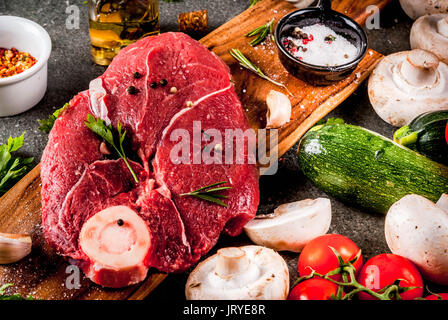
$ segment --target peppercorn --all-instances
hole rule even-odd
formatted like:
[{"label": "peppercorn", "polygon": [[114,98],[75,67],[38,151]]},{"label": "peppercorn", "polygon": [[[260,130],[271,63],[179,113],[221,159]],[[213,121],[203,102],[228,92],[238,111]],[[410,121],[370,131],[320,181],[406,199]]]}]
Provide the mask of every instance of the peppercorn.
[{"label": "peppercorn", "polygon": [[123,226],[124,225],[124,221],[122,219],[118,219],[117,221],[117,225],[119,226]]},{"label": "peppercorn", "polygon": [[154,89],[154,88],[158,88],[156,87],[158,86],[156,82],[151,82],[150,85],[150,87]]},{"label": "peppercorn", "polygon": [[141,78],[141,74],[138,72],[134,72],[133,75],[134,78],[137,79]]},{"label": "peppercorn", "polygon": [[133,95],[137,94],[137,90],[134,86],[130,86],[127,88],[127,92],[132,95]]},{"label": "peppercorn", "polygon": [[169,82],[165,79],[161,79],[163,80],[159,80],[161,81],[159,82],[162,87],[167,85],[168,83]]}]

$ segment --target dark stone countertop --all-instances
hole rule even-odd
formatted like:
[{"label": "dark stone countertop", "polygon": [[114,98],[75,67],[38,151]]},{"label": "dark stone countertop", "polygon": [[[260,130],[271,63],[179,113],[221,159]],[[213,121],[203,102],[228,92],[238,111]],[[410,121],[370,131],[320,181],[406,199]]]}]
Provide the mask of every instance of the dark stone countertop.
[{"label": "dark stone countertop", "polygon": [[[32,0],[0,0],[0,15],[17,15],[36,21],[48,31],[52,39],[53,49],[49,62],[47,93],[41,102],[31,110],[17,116],[0,119],[0,141],[5,141],[10,135],[15,136],[27,131],[23,153],[35,157],[37,163],[47,142],[47,135],[37,130],[37,119],[45,118],[55,109],[61,106],[79,92],[87,88],[90,81],[104,72],[105,68],[93,64],[90,53],[88,32],[87,7],[82,0],[73,1],[47,0],[36,1]],[[261,196],[260,213],[268,213],[280,204],[307,198],[328,197],[303,176],[296,164],[295,147],[285,155],[276,175],[261,178]],[[332,199],[333,217],[330,232],[339,233],[349,237],[363,250],[364,257],[368,258],[380,253],[389,252],[384,237],[384,217],[380,215],[368,214]],[[223,0],[219,1],[199,0],[185,0],[170,4],[160,1],[161,31],[177,30],[177,13],[203,9],[207,9],[210,17],[210,26],[213,30],[248,7],[248,0]],[[367,30],[371,48],[385,54],[409,49],[409,33],[412,22],[402,11],[395,0],[381,14],[381,28],[377,30]],[[367,95],[366,82],[351,97],[333,112],[330,116],[343,118],[349,123],[363,126],[390,137],[394,129],[379,118],[371,108]],[[184,299],[184,286],[187,274],[170,275],[165,282],[150,295],[149,299]],[[81,22],[79,30],[67,30],[65,26],[66,15],[65,11],[68,4],[78,4],[81,10]],[[235,239],[222,237],[217,247],[222,246],[248,243],[248,239],[243,235]],[[296,278],[296,254],[286,254],[292,261],[290,268],[292,278]]]}]

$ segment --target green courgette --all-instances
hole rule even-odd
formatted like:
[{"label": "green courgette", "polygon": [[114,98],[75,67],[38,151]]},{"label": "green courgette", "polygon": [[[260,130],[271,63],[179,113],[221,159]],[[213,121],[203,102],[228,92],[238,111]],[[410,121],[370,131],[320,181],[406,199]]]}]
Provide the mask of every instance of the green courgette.
[{"label": "green courgette", "polygon": [[300,142],[298,150],[298,159],[299,165],[304,174],[320,189],[330,195],[342,201],[374,212],[387,213],[391,205],[406,195],[411,194],[418,194],[436,202],[443,193],[448,193],[448,167],[444,165],[433,161],[380,135],[360,127],[346,124],[317,125],[305,135]]},{"label": "green courgette", "polygon": [[448,121],[448,110],[444,111],[440,111],[427,113],[421,115],[412,121],[409,126],[402,127],[394,133],[394,141],[420,153],[435,161],[448,165],[448,145],[445,136],[445,131]]}]

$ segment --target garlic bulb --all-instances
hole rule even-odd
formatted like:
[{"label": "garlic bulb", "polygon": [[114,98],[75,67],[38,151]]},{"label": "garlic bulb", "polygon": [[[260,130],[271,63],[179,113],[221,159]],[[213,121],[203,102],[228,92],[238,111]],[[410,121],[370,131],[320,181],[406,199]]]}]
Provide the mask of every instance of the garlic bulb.
[{"label": "garlic bulb", "polygon": [[16,262],[20,260],[26,256],[31,252],[32,245],[32,241],[30,236],[22,234],[14,234],[0,233],[0,264],[8,264]]}]

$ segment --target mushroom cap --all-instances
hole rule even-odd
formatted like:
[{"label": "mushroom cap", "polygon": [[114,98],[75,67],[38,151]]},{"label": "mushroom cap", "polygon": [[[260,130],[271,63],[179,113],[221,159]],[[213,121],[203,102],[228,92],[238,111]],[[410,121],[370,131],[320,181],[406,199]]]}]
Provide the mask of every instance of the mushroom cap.
[{"label": "mushroom cap", "polygon": [[412,49],[423,49],[431,52],[438,56],[441,61],[448,64],[448,14],[435,14],[433,15],[428,15],[420,17],[414,24],[411,30],[410,40]]},{"label": "mushroom cap", "polygon": [[377,66],[369,79],[368,90],[370,101],[377,114],[385,121],[395,126],[403,126],[409,124],[414,118],[423,113],[433,111],[444,110],[448,110],[448,66],[442,62],[433,54],[424,50],[416,49],[416,50],[400,52],[385,57]]},{"label": "mushroom cap", "polygon": [[287,265],[283,258],[273,250],[259,246],[246,246],[242,247],[231,247],[218,250],[218,253],[201,262],[191,273],[187,281],[185,291],[187,300],[285,300],[289,292],[289,274]]},{"label": "mushroom cap", "polygon": [[314,200],[308,199],[291,203],[284,204],[275,209],[273,215],[268,215],[268,218],[261,217],[257,217],[247,223],[244,229],[249,238],[256,244],[268,247],[279,251],[286,250],[294,252],[300,252],[305,245],[313,239],[326,233],[329,229],[331,222],[331,203],[329,199],[319,198]]},{"label": "mushroom cap", "polygon": [[407,258],[417,265],[425,278],[439,284],[448,284],[448,255],[446,251],[448,247],[448,212],[440,208],[430,200],[418,195],[408,195],[397,202],[391,207],[386,217],[385,224],[385,235],[388,246],[393,253]]},{"label": "mushroom cap", "polygon": [[401,6],[405,12],[410,18],[414,20],[424,15],[431,14],[444,13],[448,12],[448,0],[400,0]]}]

